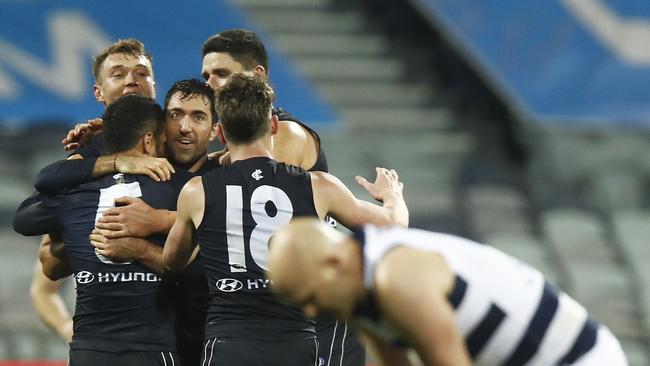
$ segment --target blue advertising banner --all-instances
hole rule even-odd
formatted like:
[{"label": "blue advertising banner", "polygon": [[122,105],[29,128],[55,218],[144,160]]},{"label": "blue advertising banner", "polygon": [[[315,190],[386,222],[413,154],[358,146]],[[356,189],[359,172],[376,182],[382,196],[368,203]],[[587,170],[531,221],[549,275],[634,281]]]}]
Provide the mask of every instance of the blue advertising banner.
[{"label": "blue advertising banner", "polygon": [[601,127],[605,126],[650,128],[650,120],[650,3],[646,0],[565,0],[549,1],[527,0],[414,0],[419,9],[435,23],[442,26],[454,43],[460,47],[496,87],[513,102],[517,110],[531,120],[547,124],[571,124],[577,126]]},{"label": "blue advertising banner", "polygon": [[117,39],[136,38],[142,41],[153,56],[159,103],[175,80],[201,76],[201,45],[211,35],[229,28],[240,27],[252,29],[260,34],[269,49],[271,80],[276,90],[278,105],[310,123],[329,123],[335,119],[331,109],[291,64],[290,60],[275,50],[272,41],[250,23],[239,10],[223,0],[185,0],[181,2],[164,2],[152,0],[131,1],[127,0],[95,1],[73,0],[0,0],[0,124],[23,125],[56,121],[70,123],[100,116],[104,108],[94,100],[92,92],[93,79],[91,69],[92,57]]}]

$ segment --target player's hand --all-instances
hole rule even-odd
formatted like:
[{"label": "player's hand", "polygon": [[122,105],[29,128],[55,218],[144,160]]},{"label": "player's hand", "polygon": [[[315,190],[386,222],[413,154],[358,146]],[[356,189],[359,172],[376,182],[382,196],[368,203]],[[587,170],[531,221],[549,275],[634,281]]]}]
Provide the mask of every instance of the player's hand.
[{"label": "player's hand", "polygon": [[222,150],[218,151],[208,154],[208,159],[210,160],[214,160],[218,161],[221,165],[229,165],[230,163],[230,153],[228,150],[227,146]]},{"label": "player's hand", "polygon": [[160,231],[161,220],[158,214],[158,210],[154,209],[139,198],[127,197],[115,198],[116,207],[104,211],[103,216],[99,218],[96,224],[96,228],[104,230],[104,236],[109,239],[128,237],[138,237],[143,238]]},{"label": "player's hand", "polygon": [[117,171],[124,174],[145,175],[156,181],[167,181],[171,179],[171,175],[176,171],[170,162],[164,158],[157,158],[149,156],[139,156],[117,155],[115,162],[115,166]]},{"label": "player's hand", "polygon": [[101,131],[103,122],[101,118],[96,118],[87,121],[86,123],[81,123],[77,124],[74,128],[69,131],[66,136],[61,142],[64,146],[64,150],[68,151],[76,149],[87,142],[90,138],[92,136],[98,132]]},{"label": "player's hand", "polygon": [[397,197],[402,198],[403,187],[403,183],[399,181],[399,177],[394,169],[389,169],[377,167],[376,170],[377,175],[374,183],[371,183],[361,176],[356,176],[355,179],[358,184],[368,191],[373,198],[382,203],[387,197]]},{"label": "player's hand", "polygon": [[107,237],[111,232],[111,231],[94,228],[89,237],[91,245],[95,248],[96,252],[116,262],[121,262],[130,261],[136,259],[142,249],[138,245],[139,241],[127,237],[111,239]]}]

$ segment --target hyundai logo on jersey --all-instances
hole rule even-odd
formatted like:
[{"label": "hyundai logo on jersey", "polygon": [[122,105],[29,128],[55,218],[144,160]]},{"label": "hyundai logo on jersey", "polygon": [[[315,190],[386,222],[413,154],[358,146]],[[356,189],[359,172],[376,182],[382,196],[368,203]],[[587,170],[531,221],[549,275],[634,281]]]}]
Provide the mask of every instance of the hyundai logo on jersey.
[{"label": "hyundai logo on jersey", "polygon": [[94,276],[91,272],[85,271],[79,271],[75,276],[76,279],[78,283],[82,284],[86,284],[91,282],[94,280]]},{"label": "hyundai logo on jersey", "polygon": [[220,291],[225,292],[235,292],[241,290],[243,287],[243,283],[240,281],[235,279],[229,278],[225,278],[217,281],[216,286]]}]

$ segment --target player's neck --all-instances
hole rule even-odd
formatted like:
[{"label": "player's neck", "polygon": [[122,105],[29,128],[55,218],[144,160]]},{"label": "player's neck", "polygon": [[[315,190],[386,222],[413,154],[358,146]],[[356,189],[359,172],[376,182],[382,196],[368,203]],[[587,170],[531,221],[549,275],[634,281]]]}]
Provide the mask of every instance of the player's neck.
[{"label": "player's neck", "polygon": [[191,173],[195,173],[201,169],[207,160],[207,150],[205,155],[204,153],[197,161],[196,161],[189,164],[189,166],[184,166],[181,164],[178,164],[189,172]]},{"label": "player's neck", "polygon": [[149,156],[144,150],[141,146],[137,146],[133,148],[125,151],[119,152],[117,153],[118,155],[134,157],[147,156]]},{"label": "player's neck", "polygon": [[273,157],[270,146],[264,141],[260,140],[249,144],[243,144],[239,145],[231,144],[229,146],[231,162],[253,158],[262,157],[274,158]]}]

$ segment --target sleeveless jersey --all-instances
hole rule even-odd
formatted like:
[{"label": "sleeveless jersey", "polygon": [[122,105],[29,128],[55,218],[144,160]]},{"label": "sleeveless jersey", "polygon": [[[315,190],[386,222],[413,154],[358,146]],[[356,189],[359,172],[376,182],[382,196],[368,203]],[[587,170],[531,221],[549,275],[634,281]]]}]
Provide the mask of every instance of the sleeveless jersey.
[{"label": "sleeveless jersey", "polygon": [[205,208],[202,222],[197,228],[196,234],[202,261],[208,280],[210,299],[206,329],[206,338],[221,337],[236,337],[263,340],[287,340],[314,337],[313,322],[304,317],[300,309],[279,302],[270,291],[270,284],[265,275],[268,252],[268,241],[275,231],[295,217],[304,216],[317,216],[309,174],[302,169],[262,157],[237,161],[230,165],[216,168],[203,176],[202,181],[205,192]]},{"label": "sleeveless jersey", "polygon": [[[174,194],[175,182],[158,183],[145,176],[132,176],[116,174],[73,188],[63,197],[58,214],[64,244],[74,272],[77,296],[74,318],[74,334],[70,349],[83,349],[116,352],[129,350],[144,351],[175,351],[174,318],[167,283],[159,276],[137,262],[116,263],[97,253],[88,241],[88,236],[103,211],[114,206],[114,199],[121,196],[140,197],[154,209],[175,209]],[[166,236],[156,235],[146,239],[162,246]]]},{"label": "sleeveless jersey", "polygon": [[318,147],[317,158],[314,164],[311,168],[307,169],[309,171],[319,171],[328,172],[328,166],[327,161],[322,145],[320,138],[316,131],[315,131],[305,123],[299,120],[299,119],[288,112],[280,108],[274,108],[272,113],[278,117],[280,121],[292,121],[298,123],[302,127],[306,129],[316,140]]},{"label": "sleeveless jersey", "polygon": [[[389,251],[398,246],[406,246],[441,254],[456,276],[454,289],[449,296],[461,332],[465,338],[467,348],[476,365],[561,365],[570,364],[589,351],[595,344],[599,325],[590,319],[585,309],[565,293],[546,281],[540,272],[526,264],[492,247],[449,235],[414,229],[383,229],[367,226],[355,234],[363,248],[364,280],[365,287],[371,291],[374,285],[374,274],[376,266]],[[398,343],[402,338],[380,317],[375,302],[371,299],[356,312],[360,321],[381,336]]]}]

